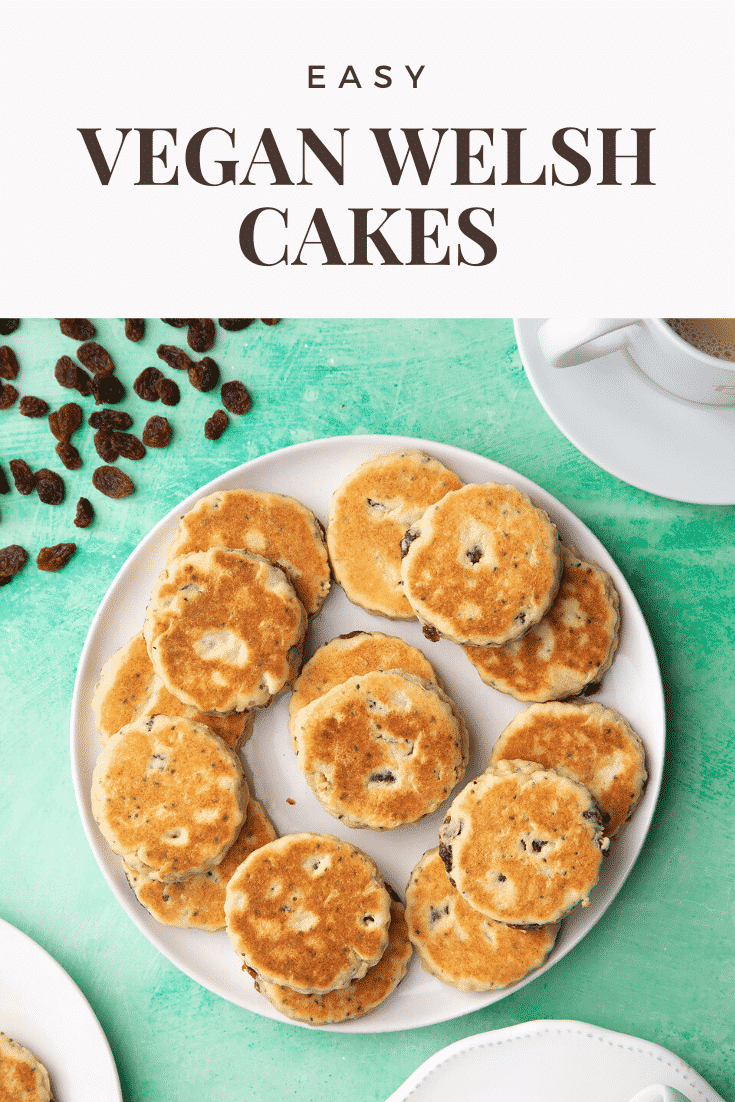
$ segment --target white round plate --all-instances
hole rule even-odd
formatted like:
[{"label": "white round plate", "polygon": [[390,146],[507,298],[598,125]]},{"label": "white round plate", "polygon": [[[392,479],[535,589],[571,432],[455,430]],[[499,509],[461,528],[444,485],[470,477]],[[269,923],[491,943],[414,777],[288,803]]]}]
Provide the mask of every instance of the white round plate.
[{"label": "white round plate", "polygon": [[47,1068],[54,1097],[60,1101],[68,1099],[77,1102],[121,1102],[122,1094],[113,1056],[101,1027],[85,996],[57,961],[32,939],[0,918],[0,1031],[27,1048]]},{"label": "white round plate", "polygon": [[541,405],[568,440],[598,466],[634,487],[677,501],[701,504],[735,504],[735,407],[713,407],[691,403],[670,395],[653,384],[618,351],[590,363],[563,369],[552,368],[541,351],[537,334],[543,319],[514,319],[515,334],[522,364]]},{"label": "white round plate", "polygon": [[442,1102],[453,1097],[469,1102],[629,1102],[633,1095],[652,1084],[662,1084],[677,1089],[691,1102],[725,1102],[688,1064],[660,1045],[577,1021],[543,1020],[516,1025],[466,1038],[439,1051],[422,1064],[386,1102]]},{"label": "white round plate", "polygon": [[[512,482],[542,506],[557,524],[562,536],[609,571],[622,599],[622,628],[618,652],[598,699],[622,712],[643,739],[648,755],[649,781],[639,808],[605,860],[603,873],[588,909],[579,908],[565,922],[546,967],[550,967],[588,932],[616,895],[638,855],[651,820],[661,780],[665,737],[663,694],[656,657],[642,614],[622,575],[593,534],[559,502],[520,475],[488,459],[450,446],[397,436],[356,436],[319,440],[289,447],[243,464],[202,488],[170,512],[137,547],[112,583],[92,623],[78,669],[71,715],[71,755],[77,802],[90,845],[120,904],[149,940],[181,970],[217,994],[249,1010],[280,1020],[280,1016],[257,991],[232,950],[226,932],[210,934],[161,926],[142,908],[126,882],[120,861],[107,846],[93,818],[90,805],[91,774],[101,748],[89,704],[103,662],[142,627],[146,604],[181,515],[200,497],[213,491],[243,487],[281,492],[303,501],[325,523],[331,496],[344,477],[370,456],[403,448],[420,448],[437,458],[467,482]],[[402,894],[412,869],[426,850],[438,845],[438,832],[446,806],[414,826],[384,833],[346,828],[322,809],[297,766],[287,728],[287,693],[256,717],[255,732],[242,751],[254,794],[263,802],[280,834],[303,831],[330,832],[372,854],[388,881]],[[494,741],[522,705],[484,685],[461,649],[446,641],[433,644],[425,640],[418,623],[393,622],[368,614],[350,602],[336,585],[310,628],[306,655],[331,638],[353,630],[378,630],[403,637],[426,653],[467,721],[471,740],[471,757],[465,780],[471,780],[485,769]],[[464,994],[425,974],[414,959],[407,977],[385,1003],[367,1017],[335,1027],[343,1031],[376,1032],[407,1029],[454,1018],[504,997],[521,984],[496,993]]]}]

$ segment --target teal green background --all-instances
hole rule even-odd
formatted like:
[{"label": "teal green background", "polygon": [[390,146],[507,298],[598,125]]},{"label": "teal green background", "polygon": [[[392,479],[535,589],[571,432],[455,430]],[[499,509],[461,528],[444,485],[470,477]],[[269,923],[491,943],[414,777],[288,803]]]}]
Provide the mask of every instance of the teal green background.
[{"label": "teal green background", "polygon": [[[126,1102],[203,1102],[246,1099],[381,1102],[426,1058],[450,1042],[483,1031],[538,1018],[577,1019],[657,1042],[683,1057],[726,1099],[735,1100],[735,882],[733,794],[735,787],[735,507],[696,506],[654,497],[609,476],[576,451],[545,414],[524,375],[510,320],[285,320],[270,328],[258,322],[238,335],[219,330],[212,352],[224,379],[241,378],[252,392],[254,406],[215,442],[204,440],[202,423],[218,405],[218,392],[198,394],[181,374],[165,370],[181,386],[182,402],[170,410],[138,400],[131,384],[143,367],[159,364],[154,351],[160,342],[185,345],[184,333],[151,320],[139,346],[124,339],[122,318],[95,322],[129,394],[120,406],[132,412],[136,433],[152,413],[167,413],[175,430],[171,446],[138,462],[118,461],[137,485],[131,498],[111,502],[92,488],[90,475],[99,462],[86,425],[73,438],[85,461],[79,472],[64,471],[46,421],[27,420],[16,407],[0,412],[0,462],[12,486],[8,462],[15,457],[60,471],[66,480],[67,500],[56,508],[12,491],[0,499],[0,546],[18,542],[30,552],[27,566],[0,593],[0,723],[3,729],[0,780],[0,916],[30,935],[59,961],[89,998],[113,1049]],[[289,444],[326,436],[392,432],[450,443],[500,461],[543,486],[579,516],[607,547],[630,584],[647,618],[662,669],[668,716],[667,753],[661,797],[644,850],[616,901],[581,944],[536,981],[488,1008],[444,1024],[395,1034],[326,1034],[259,1017],[222,1001],[179,972],[151,946],[118,906],[89,849],[76,808],[69,762],[69,716],[76,666],[94,612],[121,565],[150,528],[188,493],[239,463]],[[76,348],[53,320],[30,320],[5,339],[20,359],[19,392],[44,397],[52,408],[79,397],[55,383],[53,365]],[[71,539],[78,552],[63,572],[44,575],[34,565],[39,547]],[[86,532],[72,526],[78,496],[92,499],[97,517]],[[95,404],[79,399],[88,417]]]}]

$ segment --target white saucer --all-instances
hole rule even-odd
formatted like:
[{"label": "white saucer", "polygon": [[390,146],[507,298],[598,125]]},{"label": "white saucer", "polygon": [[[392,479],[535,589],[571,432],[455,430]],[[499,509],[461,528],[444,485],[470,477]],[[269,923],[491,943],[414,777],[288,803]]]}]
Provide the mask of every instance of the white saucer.
[{"label": "white saucer", "polygon": [[710,407],[687,402],[669,395],[649,381],[619,351],[581,366],[555,370],[540,350],[537,333],[543,319],[514,319],[515,333],[521,360],[535,393],[551,419],[576,448],[603,469],[635,487],[673,500],[701,504],[735,504],[735,407]]},{"label": "white saucer", "polygon": [[461,1098],[463,1102],[628,1102],[638,1091],[657,1082],[677,1089],[691,1102],[725,1102],[686,1062],[663,1047],[640,1039],[576,1021],[541,1020],[487,1032],[453,1043],[426,1060],[386,1102],[444,1102],[451,1098]]},{"label": "white saucer", "polygon": [[58,962],[32,939],[0,918],[0,1030],[30,1051],[47,1068],[55,1098],[62,1102],[122,1102],[122,1094],[113,1056],[100,1024],[84,995]]}]

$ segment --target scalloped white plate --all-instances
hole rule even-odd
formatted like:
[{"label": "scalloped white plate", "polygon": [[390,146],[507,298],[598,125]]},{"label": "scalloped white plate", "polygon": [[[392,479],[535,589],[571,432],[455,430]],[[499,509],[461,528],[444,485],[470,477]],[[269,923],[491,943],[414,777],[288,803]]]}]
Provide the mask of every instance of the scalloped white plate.
[{"label": "scalloped white plate", "polygon": [[0,918],[0,1031],[27,1048],[48,1070],[54,1097],[61,1102],[122,1102],[122,1094],[113,1056],[103,1031],[87,999],[59,963],[31,938]]},{"label": "scalloped white plate", "polygon": [[[356,436],[319,440],[286,448],[251,461],[210,482],[170,512],[135,549],[112,583],[92,623],[78,668],[71,714],[71,761],[78,807],[91,848],[119,903],[143,934],[182,971],[218,995],[254,1013],[282,1020],[243,972],[224,931],[212,934],[161,926],[142,908],[126,882],[120,861],[105,844],[89,807],[92,770],[101,748],[89,705],[102,663],[142,627],[146,604],[180,517],[198,498],[215,490],[242,487],[274,490],[302,500],[325,523],[332,494],[345,476],[372,454],[416,446],[438,458],[467,482],[499,481],[515,484],[548,511],[564,538],[609,571],[621,597],[622,627],[618,652],[597,699],[618,709],[640,734],[647,750],[649,781],[638,809],[605,860],[603,873],[588,909],[578,908],[565,922],[546,966],[522,982],[499,992],[464,994],[428,976],[414,959],[405,980],[383,1005],[367,1017],[332,1028],[355,1032],[377,1032],[408,1029],[457,1017],[501,999],[550,967],[590,931],[620,889],[642,847],[655,806],[661,780],[665,738],[663,694],[656,657],[643,616],[623,576],[595,536],[558,501],[525,478],[487,458],[442,444],[396,436]],[[386,833],[350,830],[328,815],[314,797],[296,763],[287,728],[286,693],[256,718],[255,731],[242,753],[253,792],[263,802],[280,834],[306,830],[336,834],[372,854],[390,883],[402,894],[414,865],[426,850],[436,845],[445,807],[413,826]],[[375,617],[352,605],[336,586],[310,628],[306,655],[327,640],[355,629],[378,630],[400,636],[420,647],[431,661],[468,722],[472,752],[465,780],[470,780],[485,769],[494,741],[522,705],[484,685],[461,649],[448,642],[428,643],[417,623],[398,623]]]},{"label": "scalloped white plate", "polygon": [[636,1093],[652,1084],[662,1084],[680,1091],[689,1102],[725,1102],[700,1076],[675,1054],[657,1044],[581,1022],[562,1020],[538,1020],[476,1035],[449,1045],[425,1061],[386,1102],[440,1102],[459,1097],[464,1102],[629,1102]]}]

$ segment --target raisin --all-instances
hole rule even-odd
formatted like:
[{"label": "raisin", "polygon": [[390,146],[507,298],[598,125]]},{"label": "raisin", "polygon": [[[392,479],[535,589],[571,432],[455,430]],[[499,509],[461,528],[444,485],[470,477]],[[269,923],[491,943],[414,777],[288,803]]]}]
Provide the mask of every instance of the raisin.
[{"label": "raisin", "polygon": [[207,318],[192,319],[187,335],[187,342],[192,350],[199,354],[209,351],[214,343],[215,333],[214,320]]},{"label": "raisin", "polygon": [[263,318],[259,319],[266,325],[271,326],[276,324],[282,319],[278,318],[272,318],[268,319]]},{"label": "raisin", "polygon": [[163,318],[162,321],[168,325],[177,328],[182,328],[187,327],[195,321],[196,319]]},{"label": "raisin", "polygon": [[117,468],[109,466],[104,466],[96,469],[93,474],[92,479],[94,487],[110,498],[118,499],[132,494],[135,486],[129,476]]},{"label": "raisin", "polygon": [[201,392],[208,392],[214,388],[219,380],[219,370],[216,363],[210,357],[204,357],[201,361],[192,364],[188,371],[188,378],[191,385]]},{"label": "raisin", "polygon": [[10,460],[10,466],[16,488],[22,495],[26,496],[32,493],[35,485],[32,470],[25,461],[21,459]]},{"label": "raisin", "polygon": [[137,343],[143,338],[145,330],[145,319],[139,318],[124,318],[125,326],[125,335],[128,340]]},{"label": "raisin", "polygon": [[176,346],[162,344],[158,346],[157,355],[168,364],[169,367],[178,370],[187,370],[192,365],[192,361],[182,349]]},{"label": "raisin", "polygon": [[10,583],[12,580],[12,576],[6,576],[0,575],[0,587]]},{"label": "raisin", "polygon": [[110,376],[114,370],[114,364],[108,353],[98,342],[88,341],[77,349],[77,357],[84,366],[96,376]]},{"label": "raisin", "polygon": [[114,431],[111,434],[112,443],[114,447],[123,458],[134,460],[140,460],[145,456],[146,450],[144,446],[138,438],[132,434]]},{"label": "raisin", "polygon": [[106,429],[99,429],[95,434],[93,439],[94,445],[100,458],[106,463],[111,463],[116,461],[119,457],[119,453],[113,443],[111,431]]},{"label": "raisin", "polygon": [[2,468],[0,468],[0,494],[6,494],[10,491],[10,487],[5,474]]},{"label": "raisin", "polygon": [[84,497],[80,497],[77,504],[74,525],[80,528],[88,528],[92,522],[94,515],[94,510],[89,500]]},{"label": "raisin", "polygon": [[19,545],[14,544],[0,549],[0,576],[6,577],[10,577],[16,574],[23,566],[27,559],[27,552]]},{"label": "raisin", "polygon": [[249,409],[251,405],[251,397],[247,389],[241,381],[233,380],[222,385],[220,393],[222,402],[226,409],[233,413],[240,415],[245,414]]},{"label": "raisin", "polygon": [[3,385],[0,391],[0,410],[8,409],[14,404],[18,397],[18,391],[12,384],[6,384],[8,385]]},{"label": "raisin", "polygon": [[174,406],[178,404],[180,400],[180,391],[178,386],[174,381],[162,376],[156,385],[156,391],[163,404],[169,406]]},{"label": "raisin", "polygon": [[97,411],[93,411],[88,420],[88,424],[95,429],[104,429],[109,431],[118,430],[126,430],[132,426],[133,420],[129,413],[122,411],[107,409]]},{"label": "raisin", "polygon": [[0,378],[8,380],[14,380],[17,376],[19,368],[17,359],[12,349],[8,346],[0,346]]},{"label": "raisin", "polygon": [[147,421],[142,435],[143,443],[147,446],[157,448],[161,448],[165,447],[169,444],[171,437],[171,427],[168,421],[165,417],[157,416],[153,416]]},{"label": "raisin", "polygon": [[51,469],[43,468],[35,472],[34,479],[36,489],[40,500],[47,504],[58,505],[64,500],[65,492],[65,486],[62,477]]},{"label": "raisin", "polygon": [[62,334],[76,341],[90,341],[96,334],[96,329],[92,322],[85,318],[63,318],[59,320]]},{"label": "raisin", "polygon": [[93,393],[93,389],[92,379],[90,376],[83,368],[77,368],[76,388],[82,397],[86,397]]},{"label": "raisin", "polygon": [[21,319],[4,318],[0,318],[0,335],[6,336],[9,335],[17,329]]},{"label": "raisin", "polygon": [[226,331],[235,332],[243,330],[251,324],[256,319],[250,318],[240,318],[226,319],[220,318],[217,323]]},{"label": "raisin", "polygon": [[76,448],[67,439],[59,441],[54,450],[61,460],[66,469],[73,470],[79,469],[82,465],[82,460],[80,454]]},{"label": "raisin", "polygon": [[25,396],[21,398],[19,410],[22,415],[32,418],[40,418],[45,416],[48,410],[48,404],[42,399],[32,396]]},{"label": "raisin", "polygon": [[82,408],[76,403],[71,402],[65,404],[49,415],[49,426],[53,435],[60,441],[68,441],[72,435],[80,426],[82,422]]},{"label": "raisin", "polygon": [[164,377],[161,371],[155,367],[148,367],[141,372],[136,379],[133,385],[136,394],[142,399],[146,401],[155,402],[159,400],[159,396],[156,387],[158,382]]},{"label": "raisin", "polygon": [[422,628],[422,632],[426,639],[432,642],[440,642],[440,636],[436,628],[431,625],[424,625]]},{"label": "raisin", "polygon": [[219,439],[229,423],[229,419],[223,410],[217,409],[209,419],[205,422],[204,433],[205,437],[210,440],[215,440]]},{"label": "raisin", "polygon": [[76,550],[76,544],[72,543],[62,543],[49,547],[45,547],[41,549],[37,557],[36,562],[38,569],[49,572],[55,572],[66,566]]},{"label": "raisin", "polygon": [[65,355],[58,360],[54,370],[55,377],[61,386],[67,389],[77,389],[77,376],[78,368],[69,356]]},{"label": "raisin", "polygon": [[94,395],[96,404],[116,404],[124,398],[125,392],[123,385],[116,376],[101,376],[97,375],[91,381],[91,391]]}]

